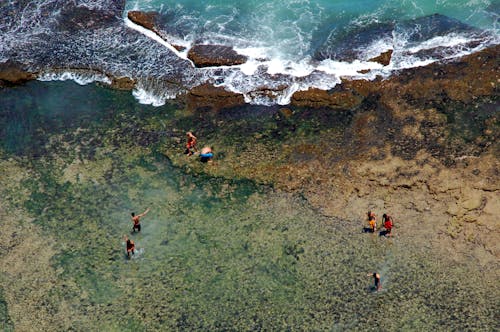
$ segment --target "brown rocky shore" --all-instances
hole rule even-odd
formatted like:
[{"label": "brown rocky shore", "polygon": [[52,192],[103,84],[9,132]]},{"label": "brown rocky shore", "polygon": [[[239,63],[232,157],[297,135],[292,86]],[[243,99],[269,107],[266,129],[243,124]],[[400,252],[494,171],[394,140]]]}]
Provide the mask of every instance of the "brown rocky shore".
[{"label": "brown rocky shore", "polygon": [[[166,154],[177,165],[216,176],[249,178],[259,182],[272,184],[279,190],[299,192],[315,207],[325,215],[341,217],[349,220],[362,221],[367,210],[372,209],[381,214],[386,211],[395,215],[398,235],[420,237],[422,242],[460,260],[472,256],[482,268],[497,270],[500,254],[498,222],[494,214],[500,206],[498,95],[499,73],[499,45],[451,62],[406,70],[385,80],[366,81],[346,79],[331,91],[313,89],[294,93],[291,105],[278,111],[272,128],[264,131],[248,131],[223,119],[223,115],[230,113],[220,107],[236,107],[243,102],[240,96],[207,86],[194,89],[184,98],[192,112],[217,124],[213,133],[199,128],[198,134],[206,134],[206,143],[214,146],[221,154],[214,164],[205,167],[179,153],[176,140]],[[242,137],[231,143],[224,141],[223,136],[238,136],[238,130]],[[206,113],[207,109],[219,110],[220,116]],[[279,140],[278,144],[270,144],[270,140]]]},{"label": "brown rocky shore", "polygon": [[[230,178],[240,177],[271,184],[280,190],[299,192],[315,207],[327,215],[362,221],[367,210],[388,211],[396,217],[397,231],[409,235],[419,232],[432,244],[449,251],[450,255],[473,255],[484,268],[498,267],[500,255],[498,223],[493,213],[499,209],[499,126],[498,121],[499,45],[456,60],[402,71],[385,80],[379,79],[373,81],[344,79],[342,84],[329,91],[314,89],[294,93],[290,106],[277,111],[273,127],[267,132],[248,132],[240,137],[238,144],[224,142],[221,137],[226,134],[235,137],[235,132],[224,133],[224,114],[244,105],[243,96],[207,84],[196,87],[178,99],[191,114],[218,122],[212,134],[207,131],[208,142],[222,153],[212,167],[203,167],[186,158],[175,148],[166,153],[175,165]],[[19,84],[37,77],[37,73],[26,72],[20,63],[9,62],[0,65],[0,85]],[[130,78],[115,78],[111,76],[114,88],[133,89],[135,82]],[[308,123],[314,128],[301,130],[301,121]],[[279,140],[279,144],[271,144],[268,137]],[[172,140],[172,147],[179,147],[178,141]],[[198,134],[203,134],[203,129],[194,127]],[[154,14],[145,18],[154,21]]]}]

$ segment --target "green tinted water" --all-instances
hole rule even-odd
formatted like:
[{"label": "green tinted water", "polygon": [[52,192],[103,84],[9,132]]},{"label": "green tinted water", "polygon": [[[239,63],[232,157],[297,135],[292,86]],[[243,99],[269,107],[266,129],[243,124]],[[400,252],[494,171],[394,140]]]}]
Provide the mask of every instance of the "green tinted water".
[{"label": "green tinted water", "polygon": [[[362,222],[327,218],[311,208],[302,197],[244,180],[215,178],[173,167],[160,152],[166,149],[164,137],[176,135],[183,140],[186,130],[210,125],[202,119],[177,112],[172,106],[157,108],[140,106],[127,94],[92,86],[79,87],[71,83],[50,83],[32,82],[22,87],[0,91],[2,124],[2,164],[12,157],[32,173],[17,186],[3,186],[1,193],[7,203],[25,211],[51,240],[56,253],[51,259],[51,268],[60,271],[44,301],[57,312],[62,301],[70,304],[72,318],[69,327],[78,330],[136,331],[195,330],[491,330],[498,327],[499,290],[470,263],[456,264],[432,252],[415,239],[399,237],[389,239],[361,232]],[[141,212],[151,206],[151,212],[142,219],[143,232],[131,235],[130,211]],[[126,260],[123,234],[133,238],[138,250],[131,260]],[[365,275],[374,271],[382,275],[383,291],[373,292],[371,278]],[[9,317],[8,306],[0,306],[0,322],[15,322],[15,317]],[[245,120],[249,128],[260,125],[263,117],[249,117]],[[15,133],[24,133],[17,140]]]}]

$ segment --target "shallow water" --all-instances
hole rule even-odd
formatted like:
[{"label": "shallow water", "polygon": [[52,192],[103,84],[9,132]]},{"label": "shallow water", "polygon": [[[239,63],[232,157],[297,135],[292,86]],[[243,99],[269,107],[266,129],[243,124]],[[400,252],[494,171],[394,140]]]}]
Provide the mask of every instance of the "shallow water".
[{"label": "shallow water", "polygon": [[[14,157],[20,169],[33,172],[18,184],[2,177],[1,193],[5,201],[33,218],[56,251],[47,268],[59,271],[52,290],[44,300],[57,312],[61,301],[70,304],[73,319],[62,329],[127,331],[176,330],[416,330],[498,330],[499,289],[470,260],[457,264],[431,250],[425,242],[425,229],[411,238],[400,237],[388,238],[362,232],[363,221],[330,218],[311,208],[299,194],[288,193],[242,179],[213,178],[203,174],[173,167],[161,152],[168,148],[163,138],[170,134],[183,139],[186,130],[210,125],[169,105],[157,108],[138,105],[129,94],[91,85],[80,87],[73,83],[53,82],[31,82],[24,86],[0,90],[0,117],[5,125],[0,132],[1,164]],[[143,231],[139,234],[131,234],[130,211],[141,212],[151,206],[151,212],[142,219]],[[135,240],[139,253],[127,261],[122,237],[124,233]],[[374,293],[370,274],[374,271],[381,273],[383,290]],[[237,124],[261,125],[262,117],[245,117],[242,111]],[[0,321],[7,321],[8,306],[0,311]],[[3,266],[1,271],[9,271],[10,266]],[[9,316],[15,326],[16,318]]]}]

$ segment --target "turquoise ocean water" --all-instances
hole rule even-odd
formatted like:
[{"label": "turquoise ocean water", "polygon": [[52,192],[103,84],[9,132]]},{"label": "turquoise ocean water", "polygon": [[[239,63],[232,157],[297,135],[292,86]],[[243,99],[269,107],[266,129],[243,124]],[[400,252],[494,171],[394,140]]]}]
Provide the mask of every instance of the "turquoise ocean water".
[{"label": "turquoise ocean water", "polygon": [[[72,79],[82,84],[94,81],[110,82],[110,76],[128,76],[138,81],[133,94],[142,103],[160,105],[193,87],[207,82],[244,95],[247,103],[267,105],[288,103],[294,92],[312,87],[331,89],[345,77],[373,79],[377,76],[387,77],[402,69],[425,65],[437,61],[444,61],[468,54],[498,43],[498,27],[499,3],[493,0],[383,1],[193,1],[128,0],[122,8],[118,2],[105,0],[67,1],[44,0],[40,1],[9,1],[0,3],[0,13],[5,19],[0,22],[0,61],[13,60],[26,64],[29,69],[39,72],[41,80],[59,80]],[[185,57],[187,52],[193,44],[220,44],[229,46],[249,58],[246,63],[238,66],[197,68]],[[129,10],[154,11],[160,13],[157,23],[159,36],[134,24],[126,18]],[[388,50],[393,50],[391,62],[386,67],[368,60]],[[186,47],[185,51],[176,51],[171,44],[178,44]],[[72,67],[91,71],[75,73]],[[274,90],[273,94],[262,93],[261,90]]]}]

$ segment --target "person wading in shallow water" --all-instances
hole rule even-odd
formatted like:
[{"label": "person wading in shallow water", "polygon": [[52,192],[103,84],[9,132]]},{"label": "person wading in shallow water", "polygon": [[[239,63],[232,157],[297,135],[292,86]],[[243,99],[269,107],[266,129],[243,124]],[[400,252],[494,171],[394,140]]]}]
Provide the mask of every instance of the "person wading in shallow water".
[{"label": "person wading in shallow water", "polygon": [[392,217],[386,214],[383,214],[383,223],[384,227],[386,230],[386,236],[392,236],[391,232],[392,230],[393,224]]},{"label": "person wading in shallow water", "polygon": [[194,151],[195,153],[197,149],[196,148],[197,138],[192,132],[188,132],[186,133],[187,139],[185,154],[186,154],[189,156],[193,155]]},{"label": "person wading in shallow water", "polygon": [[368,216],[368,220],[371,231],[372,232],[374,233],[376,230],[376,217],[374,212],[370,211],[369,210],[367,214]]},{"label": "person wading in shallow water", "polygon": [[140,218],[141,218],[147,214],[150,210],[150,208],[148,208],[141,214],[137,215],[136,216],[134,212],[131,213],[132,218],[133,226],[132,232],[135,232],[137,230],[139,232],[141,231]]},{"label": "person wading in shallow water", "polygon": [[132,258],[131,257],[130,254],[131,252],[133,256],[135,253],[135,244],[133,240],[127,238],[129,237],[125,236],[124,235],[124,239],[126,242],[126,250],[128,259]]},{"label": "person wading in shallow water", "polygon": [[366,275],[368,276],[372,276],[374,279],[374,286],[376,291],[378,291],[382,288],[380,279],[380,275],[378,273],[374,272],[371,274]]}]

